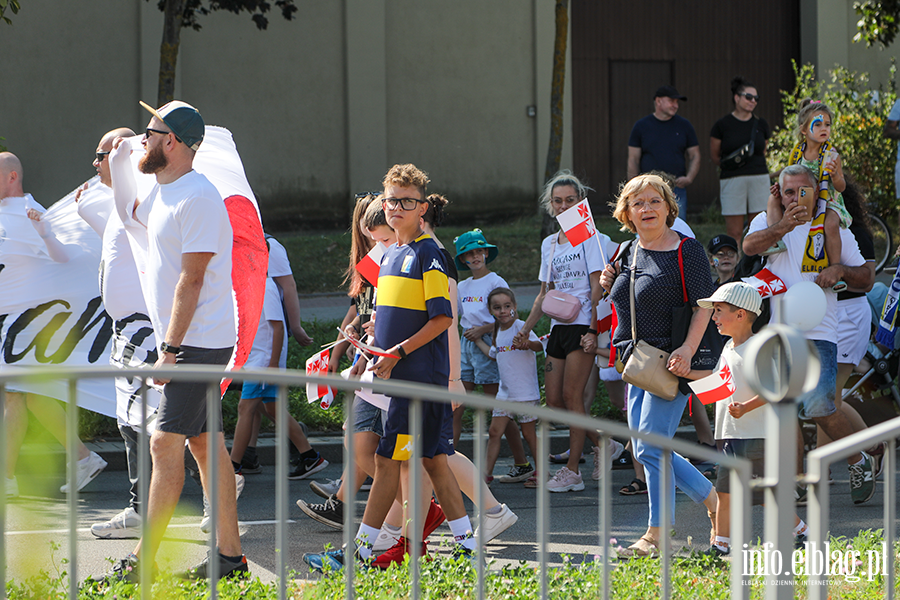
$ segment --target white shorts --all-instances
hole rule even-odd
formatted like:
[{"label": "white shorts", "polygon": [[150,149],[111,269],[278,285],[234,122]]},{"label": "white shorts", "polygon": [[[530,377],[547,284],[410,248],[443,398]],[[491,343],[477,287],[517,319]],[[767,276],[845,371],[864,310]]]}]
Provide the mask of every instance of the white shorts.
[{"label": "white shorts", "polygon": [[722,209],[722,215],[728,216],[739,215],[745,215],[766,211],[771,184],[767,173],[759,175],[749,175],[720,179],[720,201]]},{"label": "white shorts", "polygon": [[[492,410],[492,417],[506,417],[520,424],[530,423],[536,421],[538,418],[532,415],[524,414],[521,415],[517,413],[497,409]],[[539,400],[533,400],[531,401],[517,401],[526,406],[538,406]]]},{"label": "white shorts", "polygon": [[866,296],[838,301],[838,323],[837,360],[839,364],[848,364],[857,365],[864,357],[871,334],[871,309]]}]

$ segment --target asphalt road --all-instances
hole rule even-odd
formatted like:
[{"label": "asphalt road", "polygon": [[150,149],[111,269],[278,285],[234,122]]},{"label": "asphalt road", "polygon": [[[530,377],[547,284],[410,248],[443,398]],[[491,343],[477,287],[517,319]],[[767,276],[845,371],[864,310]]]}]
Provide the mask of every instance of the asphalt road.
[{"label": "asphalt road", "polygon": [[[18,580],[42,570],[52,573],[65,567],[59,563],[67,554],[68,543],[66,499],[57,492],[62,476],[29,478],[19,475],[23,495],[8,504],[7,536],[8,576]],[[104,572],[110,567],[107,558],[122,558],[134,548],[134,540],[97,540],[89,533],[90,524],[109,518],[126,505],[128,482],[124,471],[105,471],[81,492],[78,513],[78,579]],[[274,514],[274,467],[268,465],[259,475],[249,475],[239,503],[243,549],[248,558],[252,573],[267,581],[273,580],[276,566]],[[584,554],[589,559],[598,552],[598,484],[587,478],[585,491],[550,495],[551,511],[550,551],[552,564],[560,564],[562,552],[580,561]],[[488,556],[497,560],[492,568],[521,560],[536,566],[536,492],[515,484],[493,483],[492,492],[518,515],[520,521],[488,545]],[[202,513],[200,488],[188,479],[176,513],[166,535],[158,561],[162,570],[183,570],[199,562],[206,553],[206,538],[197,527]],[[294,503],[299,498],[318,502],[305,480],[290,482],[289,566],[303,578],[316,578],[301,561],[302,553],[320,550],[328,543],[340,547],[341,533],[308,519]],[[860,529],[882,528],[883,503],[882,486],[868,504],[854,507],[849,497],[847,470],[839,467],[834,470],[836,484],[831,487],[832,534],[854,537]],[[645,531],[647,516],[647,496],[621,496],[614,491],[629,482],[634,474],[629,470],[612,471],[612,536],[622,547],[634,542]],[[676,543],[681,552],[706,548],[709,525],[704,509],[679,492],[676,496]],[[430,537],[429,552],[447,552],[435,547],[450,543],[450,530],[445,523]],[[763,508],[753,508],[753,540],[762,534]],[[319,478],[339,478],[339,466],[333,464],[318,474]],[[499,460],[494,474],[501,474],[509,468],[509,459]],[[367,494],[362,493],[357,503],[359,517]],[[474,514],[471,504],[466,502],[470,516]]]}]

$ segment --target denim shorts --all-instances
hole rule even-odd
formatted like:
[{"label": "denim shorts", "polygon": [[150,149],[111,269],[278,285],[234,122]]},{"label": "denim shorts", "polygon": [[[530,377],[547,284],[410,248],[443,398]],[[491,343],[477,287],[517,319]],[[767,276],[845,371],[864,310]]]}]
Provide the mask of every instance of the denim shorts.
[{"label": "denim shorts", "polygon": [[[208,431],[207,422],[207,389],[209,384],[205,382],[173,381],[165,384],[158,412],[157,427],[159,431],[183,435],[192,438]],[[176,357],[176,365],[188,364],[226,366],[233,354],[233,348],[209,349],[183,346]],[[219,421],[208,430],[222,432],[221,412]]]},{"label": "denim shorts", "polygon": [[[499,374],[496,361],[488,357],[474,343],[462,336],[461,341],[461,381],[475,383],[476,385],[495,384],[499,383]],[[492,345],[492,334],[486,334],[482,339],[488,346]]]},{"label": "denim shorts", "polygon": [[799,413],[800,419],[810,419],[828,416],[836,412],[835,400],[837,369],[837,346],[834,342],[822,340],[812,340],[818,352],[821,363],[821,374],[816,388],[800,396],[797,400],[800,407]]},{"label": "denim shorts", "polygon": [[257,399],[261,398],[264,402],[274,402],[277,398],[278,386],[274,384],[269,384],[258,382],[245,381],[242,386],[242,390],[241,399]]},{"label": "denim shorts", "polygon": [[[723,444],[723,452],[728,455],[745,458],[751,461],[751,476],[755,478],[764,477],[765,439],[724,439]],[[730,470],[720,465],[715,486],[717,493],[730,494]],[[752,498],[754,506],[762,504],[764,494],[760,490],[753,492]]]},{"label": "denim shorts", "polygon": [[372,432],[381,437],[384,432],[381,409],[358,397],[356,397],[353,404],[354,418],[354,432]]}]

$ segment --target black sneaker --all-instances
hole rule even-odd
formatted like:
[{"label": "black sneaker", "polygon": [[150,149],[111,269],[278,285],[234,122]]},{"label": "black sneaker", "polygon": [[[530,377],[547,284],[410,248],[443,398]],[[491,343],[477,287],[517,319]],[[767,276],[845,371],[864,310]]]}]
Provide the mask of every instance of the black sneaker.
[{"label": "black sneaker", "polygon": [[[123,581],[134,584],[139,583],[140,575],[137,556],[130,552],[125,558],[118,560],[106,574],[89,578],[83,583],[82,587],[88,587],[92,585],[107,584],[111,585]],[[155,564],[151,572],[151,579],[154,579],[158,573],[158,569]]]},{"label": "black sneaker", "polygon": [[[219,569],[219,578],[238,578],[248,576],[249,572],[246,556],[242,555],[237,562],[218,553]],[[209,578],[209,555],[202,562],[187,571],[176,574],[176,577],[186,580],[200,580]]]},{"label": "black sneaker", "polygon": [[260,474],[262,471],[255,447],[247,447],[241,462],[241,474]]},{"label": "black sneaker", "polygon": [[505,475],[500,476],[496,479],[502,483],[516,483],[524,481],[534,474],[535,470],[533,466],[530,463],[523,466],[519,466],[515,465],[511,466],[509,472]]},{"label": "black sneaker", "polygon": [[344,503],[332,494],[324,503],[318,504],[310,504],[301,499],[296,502],[301,510],[311,518],[325,525],[339,530],[343,528],[344,518]]},{"label": "black sneaker", "polygon": [[715,559],[722,559],[730,555],[730,549],[723,550],[716,545],[711,545],[709,549],[701,553],[702,555],[709,556]]},{"label": "black sneaker", "polygon": [[855,504],[861,504],[866,502],[872,498],[875,492],[875,472],[873,459],[866,452],[861,452],[863,459],[862,465],[849,465],[850,477],[850,484],[851,498]]},{"label": "black sneaker", "polygon": [[795,502],[797,506],[805,506],[807,503],[807,487],[804,485],[797,484],[795,488]]},{"label": "black sneaker", "polygon": [[805,544],[808,540],[807,530],[794,536],[794,545],[795,549],[800,550],[805,549]]},{"label": "black sneaker", "polygon": [[288,479],[293,480],[300,480],[312,475],[326,468],[329,463],[319,453],[314,459],[305,459],[301,458],[292,469],[289,473]]},{"label": "black sneaker", "polygon": [[633,469],[633,459],[631,454],[626,448],[622,453],[617,459],[612,462],[612,467],[614,470],[621,469]]}]

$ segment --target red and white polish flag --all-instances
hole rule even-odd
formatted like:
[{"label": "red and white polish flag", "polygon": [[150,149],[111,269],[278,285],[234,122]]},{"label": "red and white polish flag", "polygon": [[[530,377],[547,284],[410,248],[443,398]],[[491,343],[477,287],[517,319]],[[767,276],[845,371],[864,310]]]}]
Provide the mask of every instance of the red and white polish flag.
[{"label": "red and white polish flag", "polygon": [[585,199],[556,217],[569,242],[573,246],[577,245],[589,239],[595,235],[596,229],[588,201],[585,197]]},{"label": "red and white polish flag", "polygon": [[[307,383],[306,388],[308,402],[312,403],[318,400],[321,408],[326,409],[330,407],[334,400],[335,394],[335,390],[330,386]],[[327,348],[310,357],[306,362],[306,375],[323,375],[327,373],[331,349]]]},{"label": "red and white polish flag", "polygon": [[734,383],[730,367],[727,363],[723,361],[723,365],[721,369],[709,376],[689,383],[689,386],[704,405],[715,403],[732,397],[735,391],[736,387]]},{"label": "red and white polish flag", "polygon": [[381,264],[386,248],[383,244],[379,242],[370,251],[356,266],[357,271],[370,283],[377,288],[377,283]]},{"label": "red and white polish flag", "polygon": [[751,277],[742,278],[742,281],[754,287],[760,294],[764,298],[769,298],[786,292],[787,290],[785,283],[770,271],[764,268]]}]

